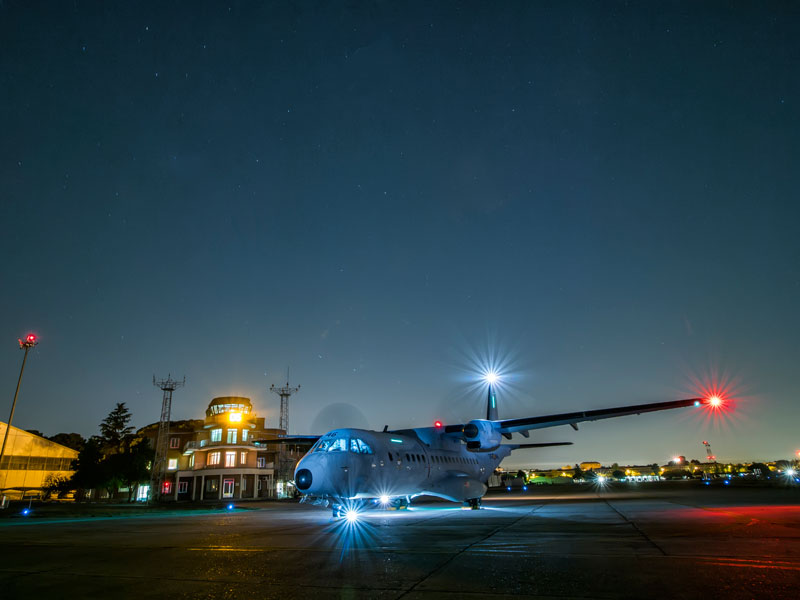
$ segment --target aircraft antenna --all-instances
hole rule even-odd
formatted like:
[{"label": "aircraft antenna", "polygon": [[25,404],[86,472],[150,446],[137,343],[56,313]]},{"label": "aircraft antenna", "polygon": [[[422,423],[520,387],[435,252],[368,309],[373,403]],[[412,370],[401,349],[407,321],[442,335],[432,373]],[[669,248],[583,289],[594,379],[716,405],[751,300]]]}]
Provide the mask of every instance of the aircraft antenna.
[{"label": "aircraft antenna", "polygon": [[162,408],[157,437],[155,458],[151,474],[151,481],[150,496],[151,500],[161,500],[164,495],[163,485],[166,479],[168,446],[172,396],[174,390],[185,385],[185,376],[181,381],[173,380],[170,373],[167,378],[158,380],[153,375],[153,385],[163,391]]}]

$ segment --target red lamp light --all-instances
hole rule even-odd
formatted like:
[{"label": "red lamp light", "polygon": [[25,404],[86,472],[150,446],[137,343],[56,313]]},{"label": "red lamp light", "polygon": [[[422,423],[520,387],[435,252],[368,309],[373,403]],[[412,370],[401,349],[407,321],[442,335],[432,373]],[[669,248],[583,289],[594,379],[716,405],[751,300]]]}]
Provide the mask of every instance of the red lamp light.
[{"label": "red lamp light", "polygon": [[434,427],[436,428],[440,428],[443,426],[442,422],[437,420],[437,421],[434,422]]}]

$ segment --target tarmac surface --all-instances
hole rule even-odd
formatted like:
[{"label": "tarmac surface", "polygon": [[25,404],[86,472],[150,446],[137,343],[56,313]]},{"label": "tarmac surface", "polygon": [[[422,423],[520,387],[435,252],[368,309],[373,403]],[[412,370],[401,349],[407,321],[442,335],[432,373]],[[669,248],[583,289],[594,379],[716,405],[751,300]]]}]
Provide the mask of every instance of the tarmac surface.
[{"label": "tarmac surface", "polygon": [[172,511],[157,515],[75,519],[4,519],[0,524],[0,594],[4,599],[45,597],[164,598],[384,598],[388,599],[559,598],[800,598],[800,489],[750,488],[684,482],[677,484],[619,485],[601,490],[585,485],[554,486],[487,496],[483,511],[467,511],[448,503],[424,502],[406,511],[368,511],[354,524],[332,520],[328,509],[289,503],[265,503],[234,510]]}]

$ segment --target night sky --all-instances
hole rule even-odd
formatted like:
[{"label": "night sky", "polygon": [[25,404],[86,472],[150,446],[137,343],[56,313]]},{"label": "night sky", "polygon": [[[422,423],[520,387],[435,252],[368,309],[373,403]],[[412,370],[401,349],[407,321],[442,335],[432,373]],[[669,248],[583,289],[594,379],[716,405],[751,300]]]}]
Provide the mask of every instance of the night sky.
[{"label": "night sky", "polygon": [[401,428],[480,418],[486,399],[476,376],[492,361],[505,377],[499,400],[501,419],[697,396],[695,382],[728,381],[737,408],[707,419],[691,409],[534,432],[533,441],[574,441],[575,446],[515,453],[504,465],[558,465],[582,461],[662,463],[675,454],[701,459],[706,438],[720,460],[789,458],[800,447],[797,369],[800,334],[800,14],[797,3],[431,2],[207,3],[5,2],[0,5],[0,238],[2,289],[0,296],[0,419],[7,419],[22,356],[15,339],[31,330],[42,338],[28,360],[14,425],[43,431],[91,434],[117,401],[129,404],[137,427],[159,419],[161,396],[151,377],[186,374],[188,385],[174,394],[173,418],[200,418],[212,396],[248,395],[271,427],[277,422],[277,398],[266,390],[287,378],[303,386],[290,407],[290,433],[319,433],[336,425]]}]

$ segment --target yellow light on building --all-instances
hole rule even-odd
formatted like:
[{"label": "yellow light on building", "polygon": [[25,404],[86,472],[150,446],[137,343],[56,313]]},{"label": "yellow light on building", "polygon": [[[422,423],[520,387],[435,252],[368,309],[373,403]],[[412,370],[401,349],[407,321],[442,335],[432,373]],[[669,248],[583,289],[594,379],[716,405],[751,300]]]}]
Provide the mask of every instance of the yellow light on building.
[{"label": "yellow light on building", "polygon": [[242,420],[242,413],[238,412],[233,412],[229,413],[229,421],[232,422],[241,422]]}]

